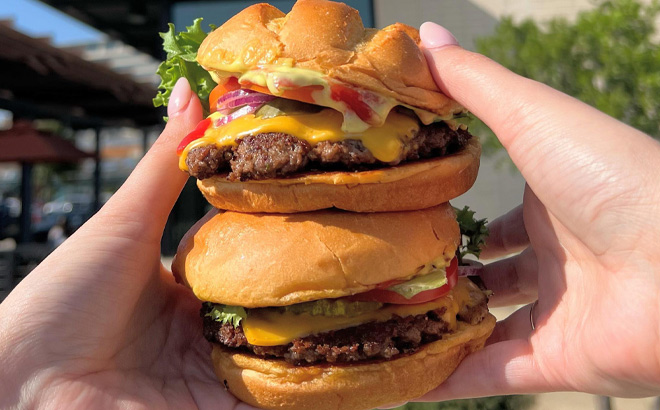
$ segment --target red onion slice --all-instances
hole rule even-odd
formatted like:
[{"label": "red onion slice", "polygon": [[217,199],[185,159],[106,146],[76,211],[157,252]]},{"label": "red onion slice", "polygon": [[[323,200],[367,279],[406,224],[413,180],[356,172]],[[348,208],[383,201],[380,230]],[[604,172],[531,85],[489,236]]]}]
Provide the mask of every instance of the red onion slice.
[{"label": "red onion slice", "polygon": [[237,98],[244,97],[257,92],[252,90],[246,89],[239,89],[234,91],[232,91],[224,94],[217,100],[218,104],[221,104],[229,100],[232,100]]},{"label": "red onion slice", "polygon": [[225,101],[224,103],[218,106],[218,112],[226,115],[230,113],[234,109],[245,105],[260,104],[264,104],[272,100],[277,97],[269,95],[259,93],[241,97],[237,97],[237,98]]},{"label": "red onion slice", "polygon": [[217,127],[228,124],[230,122],[242,116],[250,114],[256,111],[264,104],[259,103],[257,104],[252,104],[246,105],[240,108],[228,115],[222,117],[216,121],[214,125]]},{"label": "red onion slice", "polygon": [[483,269],[484,265],[478,261],[463,259],[462,261],[463,265],[458,265],[458,276],[461,277],[472,276],[476,276],[480,275],[480,274]]},{"label": "red onion slice", "polygon": [[244,105],[256,103],[265,103],[270,101],[275,98],[274,96],[247,89],[241,89],[229,92],[221,96],[216,103],[217,110],[225,114],[229,113],[233,109]]}]

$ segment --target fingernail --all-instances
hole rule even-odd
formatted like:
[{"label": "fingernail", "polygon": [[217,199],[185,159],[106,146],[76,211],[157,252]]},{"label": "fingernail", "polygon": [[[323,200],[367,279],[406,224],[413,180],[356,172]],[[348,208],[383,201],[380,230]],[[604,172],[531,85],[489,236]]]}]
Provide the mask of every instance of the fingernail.
[{"label": "fingernail", "polygon": [[191,98],[192,91],[188,82],[185,78],[181,77],[176,83],[173,89],[169,100],[167,112],[169,117],[175,117],[181,113],[187,106]]},{"label": "fingernail", "polygon": [[420,28],[420,34],[422,45],[427,49],[437,49],[451,45],[458,45],[458,42],[451,32],[445,28],[433,22],[424,22]]}]

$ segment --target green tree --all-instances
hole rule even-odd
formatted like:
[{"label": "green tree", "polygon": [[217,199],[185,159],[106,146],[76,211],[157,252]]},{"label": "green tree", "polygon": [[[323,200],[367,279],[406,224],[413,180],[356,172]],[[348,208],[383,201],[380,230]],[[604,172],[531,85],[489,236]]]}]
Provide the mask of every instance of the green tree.
[{"label": "green tree", "polygon": [[[643,3],[638,0],[610,0],[597,2],[595,9],[580,13],[573,22],[559,17],[542,24],[527,20],[517,23],[510,18],[502,19],[493,36],[476,40],[477,51],[490,57],[518,74],[537,80],[577,98],[618,119],[659,139],[660,131],[660,43],[656,34],[656,23],[660,14],[660,7],[657,0]],[[502,147],[493,134],[477,121],[472,127],[475,133],[483,136],[485,152],[492,152]]]}]

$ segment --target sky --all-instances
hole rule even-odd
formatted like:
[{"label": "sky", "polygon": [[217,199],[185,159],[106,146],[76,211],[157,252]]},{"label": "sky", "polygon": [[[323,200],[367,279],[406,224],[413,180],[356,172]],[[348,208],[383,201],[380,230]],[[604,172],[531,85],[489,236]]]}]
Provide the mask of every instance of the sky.
[{"label": "sky", "polygon": [[14,23],[14,28],[28,35],[35,37],[51,37],[53,45],[59,46],[77,44],[97,41],[103,37],[102,33],[49,6],[36,0],[0,0],[0,19],[12,19]]}]

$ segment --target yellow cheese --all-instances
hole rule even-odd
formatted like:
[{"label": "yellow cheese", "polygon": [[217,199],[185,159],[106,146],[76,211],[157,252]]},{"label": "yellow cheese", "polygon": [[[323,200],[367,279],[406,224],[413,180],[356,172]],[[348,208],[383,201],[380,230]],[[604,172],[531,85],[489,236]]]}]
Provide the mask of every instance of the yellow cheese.
[{"label": "yellow cheese", "polygon": [[[404,140],[415,135],[419,129],[419,124],[414,118],[395,112],[391,112],[383,126],[370,128],[365,131],[355,134],[342,131],[342,114],[332,109],[325,109],[317,113],[286,116],[279,116],[265,119],[256,117],[252,114],[240,117],[223,126],[218,127],[212,126],[205,132],[204,136],[190,143],[180,156],[179,163],[181,169],[187,171],[186,159],[190,149],[211,145],[221,146],[236,145],[237,140],[247,136],[261,133],[278,132],[289,134],[306,141],[313,146],[322,141],[331,141],[336,142],[345,139],[351,139],[360,140],[376,159],[385,162],[389,162],[395,160],[401,152]],[[223,116],[219,113],[214,113],[209,117],[214,122]]]},{"label": "yellow cheese", "polygon": [[295,314],[288,312],[282,312],[272,309],[253,309],[248,311],[248,315],[241,323],[245,336],[250,344],[261,346],[285,345],[297,338],[356,326],[369,322],[384,322],[396,315],[402,317],[427,313],[429,311],[445,307],[446,311],[441,318],[448,323],[451,330],[456,329],[456,316],[462,307],[470,302],[470,291],[479,291],[472,282],[465,278],[459,278],[458,283],[447,296],[426,303],[409,305],[386,305],[378,310],[351,317],[312,316],[308,314]]}]

